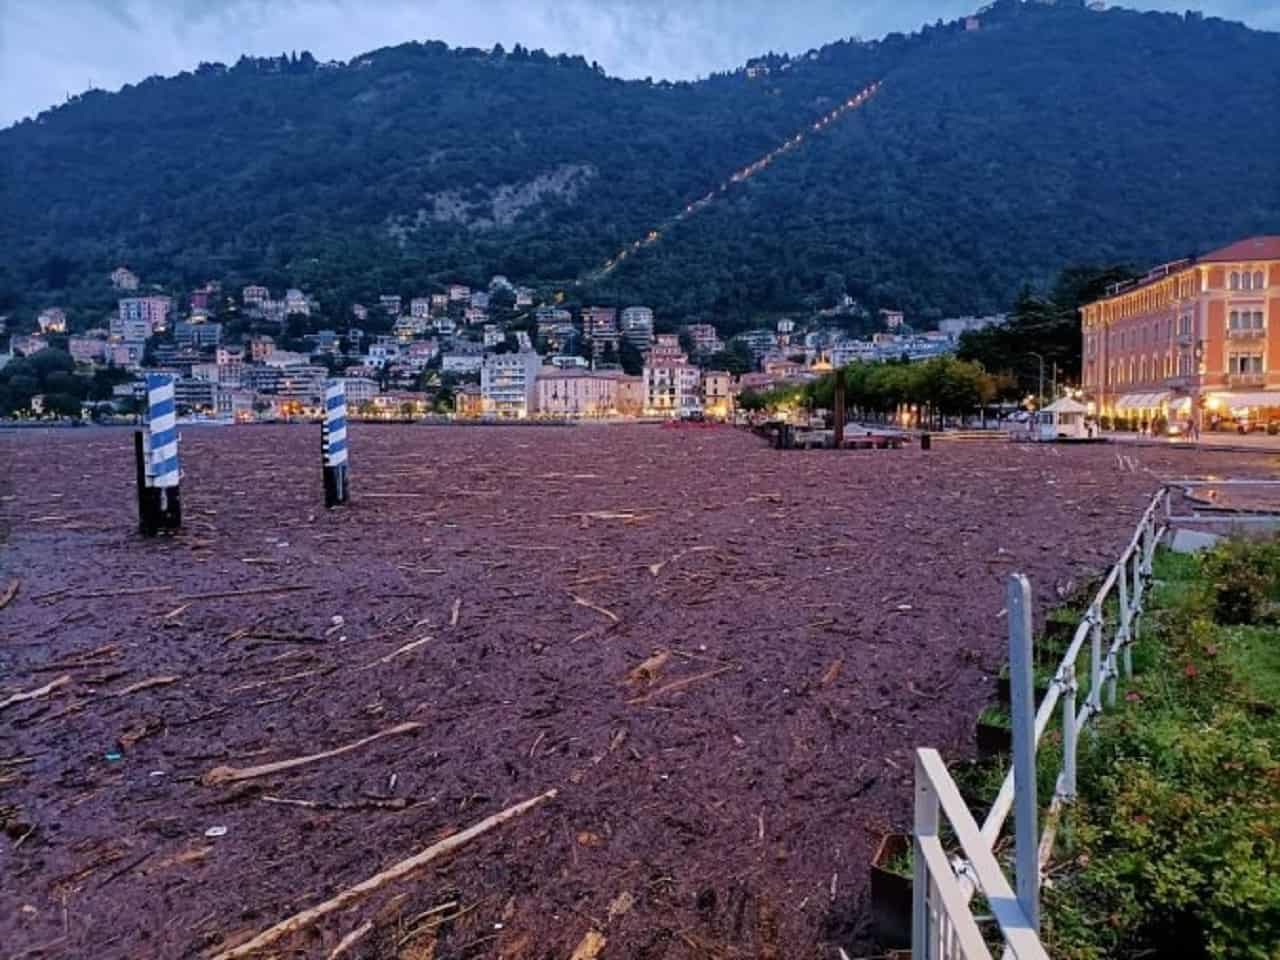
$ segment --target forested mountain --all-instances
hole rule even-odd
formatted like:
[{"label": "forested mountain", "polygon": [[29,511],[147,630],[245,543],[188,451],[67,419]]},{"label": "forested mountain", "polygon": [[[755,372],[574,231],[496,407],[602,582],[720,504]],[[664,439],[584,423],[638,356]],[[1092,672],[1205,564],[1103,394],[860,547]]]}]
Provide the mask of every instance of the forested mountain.
[{"label": "forested mountain", "polygon": [[[335,315],[384,291],[418,295],[452,279],[480,283],[496,272],[583,300],[647,302],[669,319],[708,318],[731,330],[761,313],[800,309],[844,289],[870,306],[899,306],[920,317],[1006,307],[1023,284],[1044,285],[1068,263],[1148,262],[1201,250],[1280,225],[1280,36],[1209,18],[1000,1],[980,16],[980,30],[959,21],[873,42],[842,41],[793,59],[765,56],[752,77],[742,70],[693,83],[619,81],[585,60],[524,50],[457,50],[428,41],[374,51],[343,65],[319,65],[307,54],[209,65],[171,79],[151,78],[114,94],[94,91],[0,133],[0,312],[110,303],[107,272],[126,263],[151,283],[186,287],[210,278],[303,287]],[[801,129],[806,142],[671,229],[604,278],[579,284],[615,252]],[[817,132],[809,125],[874,80],[882,84],[867,104]]]}]

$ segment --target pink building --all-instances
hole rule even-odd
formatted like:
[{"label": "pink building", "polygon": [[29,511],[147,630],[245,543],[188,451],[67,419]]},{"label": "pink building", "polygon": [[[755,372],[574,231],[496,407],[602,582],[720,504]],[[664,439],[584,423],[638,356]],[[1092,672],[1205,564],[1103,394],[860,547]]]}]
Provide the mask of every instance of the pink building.
[{"label": "pink building", "polygon": [[121,299],[118,303],[119,320],[122,326],[126,326],[132,322],[143,322],[154,332],[166,329],[168,325],[168,320],[172,307],[172,300],[166,296],[148,296],[144,297]]},{"label": "pink building", "polygon": [[567,368],[543,367],[535,382],[534,406],[537,413],[550,416],[575,417],[597,417],[609,415],[616,411],[617,403],[618,378],[616,374],[579,368]]},{"label": "pink building", "polygon": [[100,338],[71,336],[68,341],[68,351],[75,362],[90,364],[106,362],[107,354],[107,344],[105,340]]}]

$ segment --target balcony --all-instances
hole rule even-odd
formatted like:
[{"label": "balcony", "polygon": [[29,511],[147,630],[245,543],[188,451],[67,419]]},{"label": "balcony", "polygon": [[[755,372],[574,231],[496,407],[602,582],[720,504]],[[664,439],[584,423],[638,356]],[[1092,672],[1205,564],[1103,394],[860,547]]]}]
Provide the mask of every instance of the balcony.
[{"label": "balcony", "polygon": [[1189,333],[1179,333],[1177,337],[1177,342],[1180,347],[1191,347],[1194,343],[1194,335],[1188,332]]},{"label": "balcony", "polygon": [[1227,337],[1231,340],[1246,340],[1261,339],[1266,337],[1266,331],[1265,327],[1227,327]]},{"label": "balcony", "polygon": [[1228,386],[1231,388],[1254,388],[1263,386],[1267,376],[1263,373],[1233,373],[1227,375]]},{"label": "balcony", "polygon": [[1166,387],[1175,390],[1189,389],[1195,378],[1190,375],[1181,375],[1165,378],[1164,383]]}]

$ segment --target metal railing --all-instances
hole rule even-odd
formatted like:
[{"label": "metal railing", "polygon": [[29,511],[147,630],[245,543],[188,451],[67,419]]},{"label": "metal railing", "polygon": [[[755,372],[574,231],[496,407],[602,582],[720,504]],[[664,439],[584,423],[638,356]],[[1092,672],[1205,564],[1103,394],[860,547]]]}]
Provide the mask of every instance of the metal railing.
[{"label": "metal railing", "polygon": [[[1009,578],[1010,685],[1014,762],[980,828],[971,833],[972,818],[944,765],[934,750],[918,749],[916,777],[915,902],[913,920],[913,956],[919,960],[970,960],[991,957],[983,939],[969,936],[979,930],[968,901],[979,891],[988,899],[1008,955],[1023,960],[1047,957],[1038,937],[1040,873],[1050,857],[1062,808],[1076,796],[1078,737],[1092,718],[1115,705],[1118,679],[1132,675],[1132,645],[1138,638],[1145,594],[1156,547],[1166,531],[1170,490],[1163,486],[1150,501],[1125,549],[1102,582],[1077,628],[1042,701],[1036,707],[1032,683],[1032,627],[1030,586],[1024,576],[1016,574]],[[1061,766],[1045,819],[1045,831],[1037,837],[1036,752],[1056,713],[1060,716],[1062,753]],[[1019,893],[1013,901],[993,851],[1015,802],[1015,874]],[[938,839],[938,804],[960,841],[961,856],[948,861]],[[1083,704],[1078,704],[1078,662],[1087,645],[1089,652],[1089,687]]]}]

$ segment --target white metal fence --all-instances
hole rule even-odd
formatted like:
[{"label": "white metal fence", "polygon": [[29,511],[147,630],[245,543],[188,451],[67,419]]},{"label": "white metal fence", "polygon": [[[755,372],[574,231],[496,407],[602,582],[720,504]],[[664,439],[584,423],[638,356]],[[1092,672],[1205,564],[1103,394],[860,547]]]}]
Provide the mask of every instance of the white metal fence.
[{"label": "white metal fence", "polygon": [[[915,806],[913,956],[917,960],[985,960],[992,956],[969,903],[976,892],[985,896],[1006,955],[1021,960],[1048,960],[1039,938],[1039,894],[1041,871],[1050,856],[1061,810],[1076,795],[1078,735],[1092,718],[1115,705],[1118,679],[1132,675],[1132,645],[1138,638],[1144,599],[1156,546],[1164,535],[1171,491],[1163,486],[1152,498],[1127,545],[1097,591],[1078,626],[1041,703],[1036,707],[1033,686],[1031,592],[1027,578],[1015,573],[1008,581],[1008,603],[1013,763],[988,814],[979,828],[939,755],[933,749],[917,749]],[[1061,728],[1061,765],[1041,835],[1037,828],[1036,752],[1057,714]],[[1015,894],[992,852],[1015,803]],[[950,860],[942,849],[940,812],[960,843],[960,854]],[[1081,654],[1088,649],[1088,695],[1078,704]]]}]

